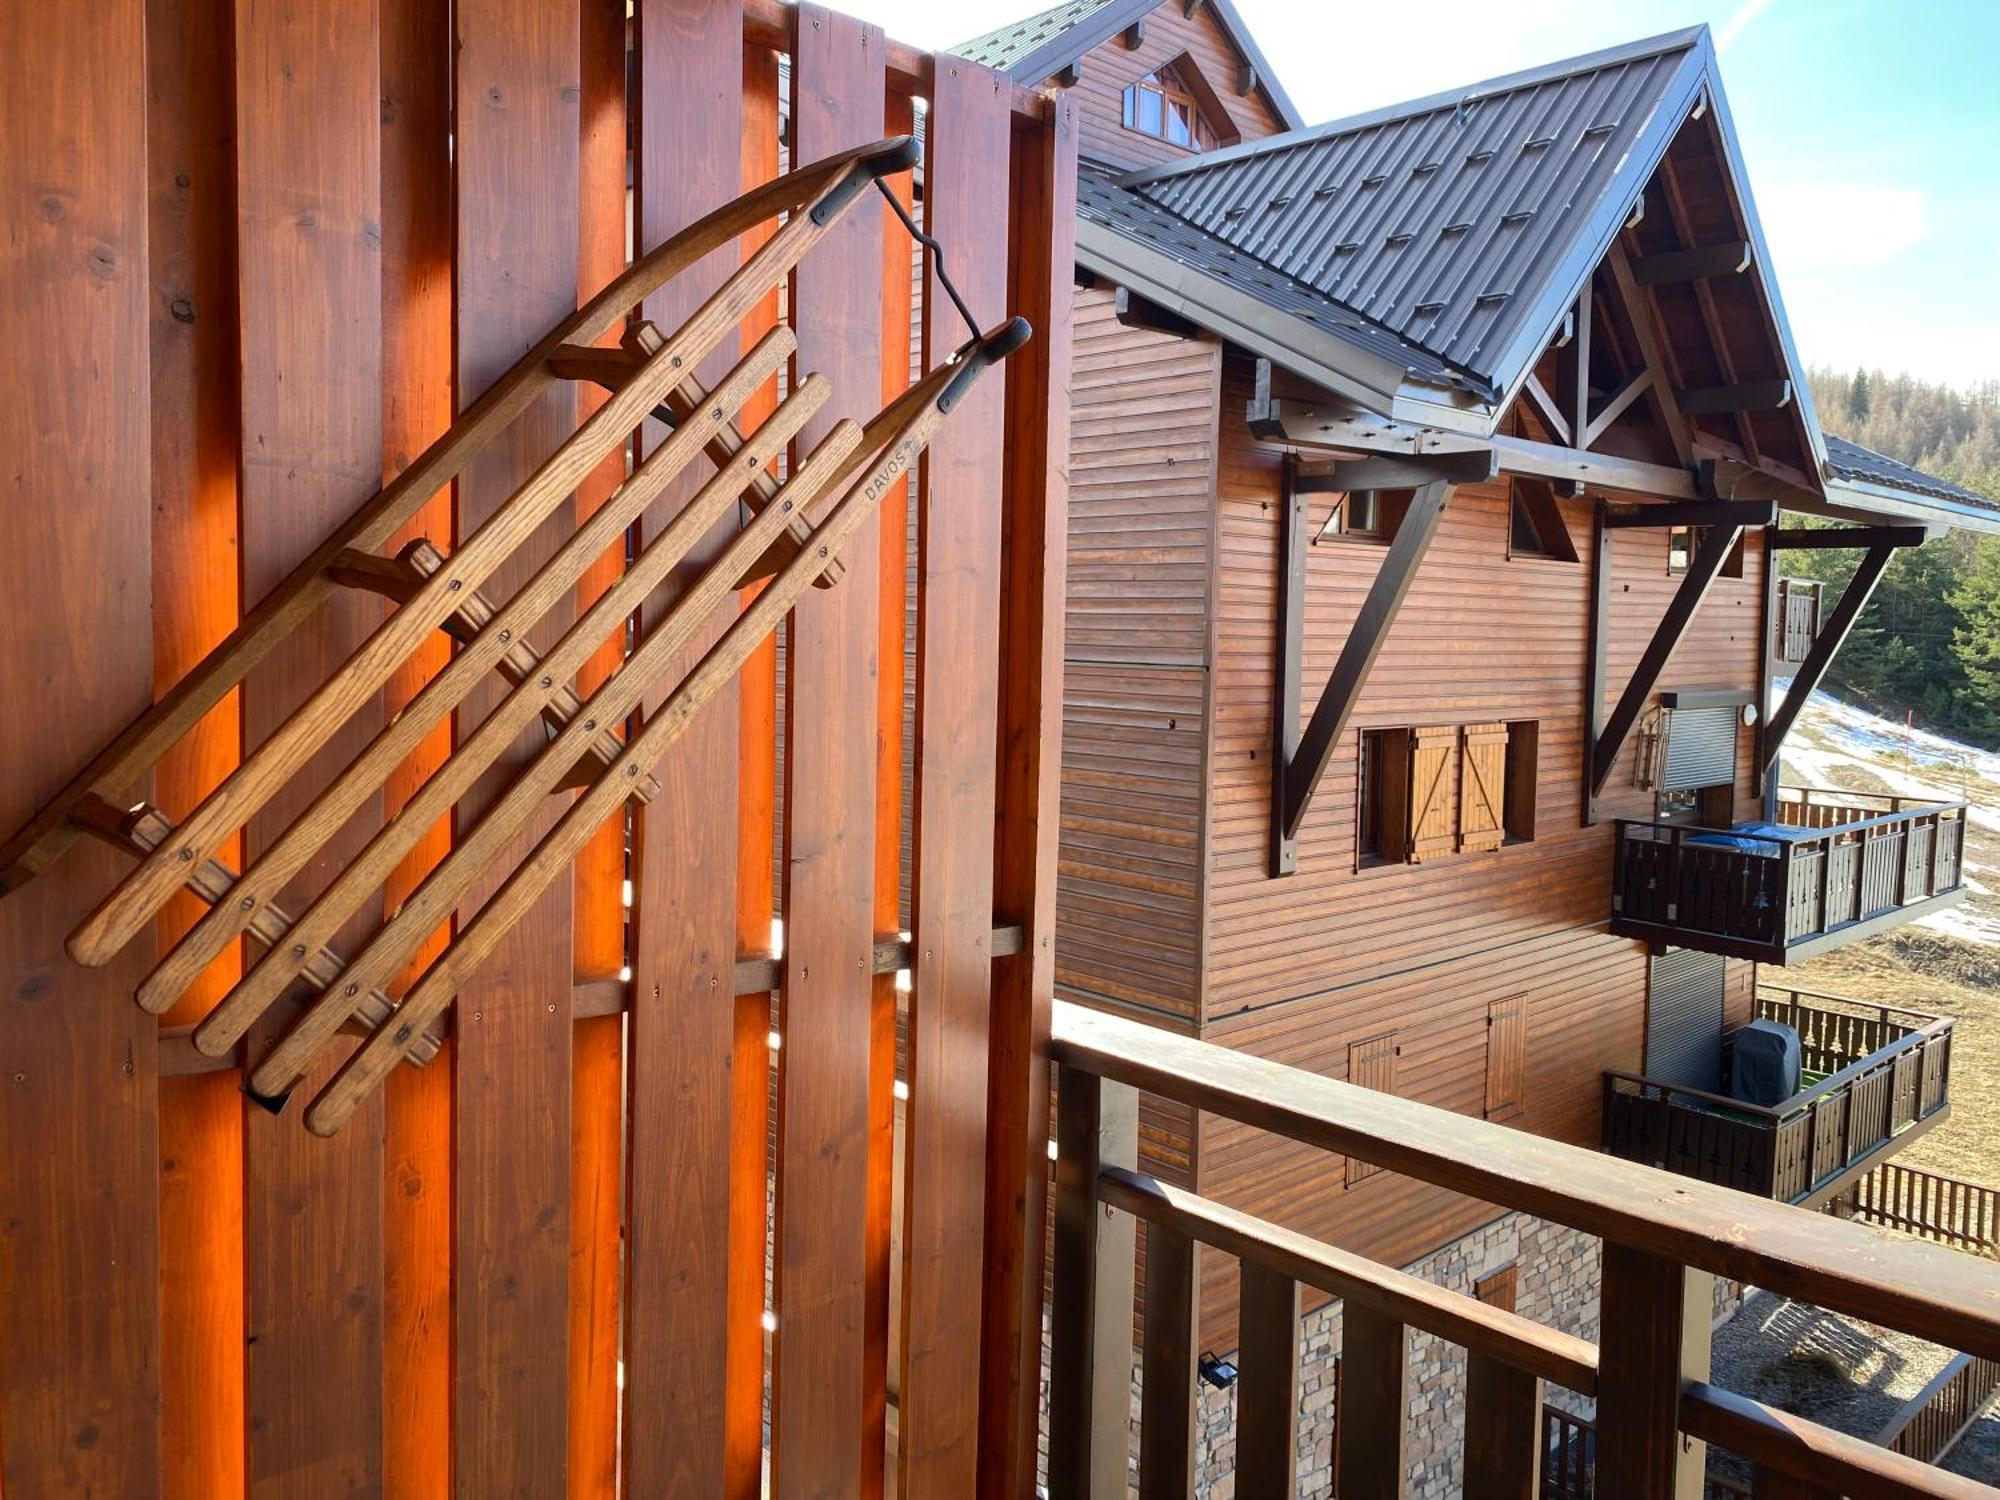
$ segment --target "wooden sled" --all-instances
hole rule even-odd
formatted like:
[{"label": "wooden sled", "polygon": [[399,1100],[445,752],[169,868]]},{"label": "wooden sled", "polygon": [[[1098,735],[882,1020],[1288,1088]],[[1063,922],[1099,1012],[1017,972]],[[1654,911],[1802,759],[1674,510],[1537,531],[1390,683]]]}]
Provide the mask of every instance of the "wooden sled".
[{"label": "wooden sled", "polygon": [[[902,136],[806,166],[717,210],[641,260],[541,343],[392,484],[366,503],[164,699],[137,720],[0,851],[0,893],[19,887],[85,832],[132,853],[137,863],[68,937],[73,959],[103,965],[143,930],[178,888],[194,890],[210,907],[140,984],[140,1006],[164,1012],[231,943],[248,933],[262,950],[194,1032],[198,1051],[225,1057],[282,995],[305,993],[307,1002],[277,1044],[258,1058],[245,1090],[276,1109],[340,1032],[366,1035],[306,1111],[309,1129],[332,1134],[399,1061],[435,1055],[431,1024],[507,932],[623,802],[657,792],[652,767],[807,590],[837,580],[839,551],[916,459],[968,385],[1030,336],[1019,318],[971,339],[954,360],[909,389],[865,427],[843,420],[777,480],[780,458],[831,393],[823,377],[808,375],[753,433],[739,431],[735,417],[796,350],[789,328],[771,330],[710,390],[691,374],[875,183],[914,164],[915,144]],[[364,588],[393,600],[396,608],[328,679],[177,826],[160,810],[123,801],[168,750],[337,588]],[[558,379],[591,379],[612,394],[450,557],[423,540],[388,558],[379,551],[416,510]],[[438,628],[458,642],[448,663],[239,875],[214,856]],[[307,908],[291,916],[274,899],[476,684],[497,670],[511,689]],[[540,720],[549,739],[358,954],[343,960],[330,943],[428,831]],[[489,602],[480,587],[649,414],[670,423],[670,434],[502,605]],[[716,472],[560,638],[537,651],[530,630],[702,453]],[[782,213],[784,224],[675,332],[630,326],[615,349],[597,345],[656,289],[715,249]],[[716,524],[744,503],[743,529],[586,700],[570,689],[577,672]],[[581,792],[399,1003],[385,989],[420,945],[498,865],[554,792]],[[770,579],[628,741],[615,734],[745,583]]]}]

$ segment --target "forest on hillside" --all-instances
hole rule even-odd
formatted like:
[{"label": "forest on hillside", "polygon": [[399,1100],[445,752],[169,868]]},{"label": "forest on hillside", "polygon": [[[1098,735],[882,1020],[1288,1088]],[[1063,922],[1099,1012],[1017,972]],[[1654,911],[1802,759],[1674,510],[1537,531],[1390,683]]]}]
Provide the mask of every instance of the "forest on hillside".
[{"label": "forest on hillside", "polygon": [[[1921,726],[1989,748],[2000,748],[2000,536],[1953,532],[1945,539],[1898,551],[1848,644],[1832,664],[1828,689],[1894,718],[1912,712]],[[1823,429],[2000,501],[2000,381],[1986,382],[1967,391],[1876,371],[1837,372],[1815,368],[1807,377]],[[1827,582],[1831,598],[1846,584],[1862,554],[1848,549],[1807,549],[1789,555],[1786,572]]]}]

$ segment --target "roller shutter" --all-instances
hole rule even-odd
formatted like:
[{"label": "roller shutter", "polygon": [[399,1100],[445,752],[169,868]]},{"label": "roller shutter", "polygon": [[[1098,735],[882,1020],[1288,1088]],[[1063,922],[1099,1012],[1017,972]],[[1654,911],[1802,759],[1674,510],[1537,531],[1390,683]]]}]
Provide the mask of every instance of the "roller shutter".
[{"label": "roller shutter", "polygon": [[1726,961],[1722,956],[1670,948],[1651,960],[1648,996],[1645,1075],[1656,1081],[1715,1093],[1721,1088],[1723,1013]]},{"label": "roller shutter", "polygon": [[1665,790],[1693,790],[1735,782],[1738,710],[1733,704],[1710,707],[1672,709],[1667,716],[1667,752],[1663,786]]}]

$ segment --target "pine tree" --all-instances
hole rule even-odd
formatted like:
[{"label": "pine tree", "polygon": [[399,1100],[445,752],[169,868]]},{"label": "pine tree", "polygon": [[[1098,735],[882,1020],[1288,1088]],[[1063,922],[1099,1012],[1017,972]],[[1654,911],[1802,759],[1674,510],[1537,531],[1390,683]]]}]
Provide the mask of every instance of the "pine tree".
[{"label": "pine tree", "polygon": [[1864,368],[1856,372],[1848,392],[1846,404],[1847,417],[1858,426],[1866,422],[1870,412],[1870,396],[1868,374]]},{"label": "pine tree", "polygon": [[1962,714],[1970,731],[1990,744],[2000,739],[2000,536],[1982,536],[1951,600],[1963,619],[1954,636],[1954,652],[1965,680]]}]

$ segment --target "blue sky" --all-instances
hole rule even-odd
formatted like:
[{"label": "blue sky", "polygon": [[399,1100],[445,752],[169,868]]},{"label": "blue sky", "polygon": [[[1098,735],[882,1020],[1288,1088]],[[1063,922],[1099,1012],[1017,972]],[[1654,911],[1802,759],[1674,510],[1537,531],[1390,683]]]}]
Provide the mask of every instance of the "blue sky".
[{"label": "blue sky", "polygon": [[[1328,119],[1698,22],[1710,23],[1720,41],[1724,84],[1800,354],[1809,363],[1875,367],[1963,385],[2000,378],[2000,0],[1519,0],[1503,9],[1486,0],[1236,0],[1236,5],[1308,122]],[[1036,0],[835,0],[909,42],[939,48],[1034,11]]]}]

